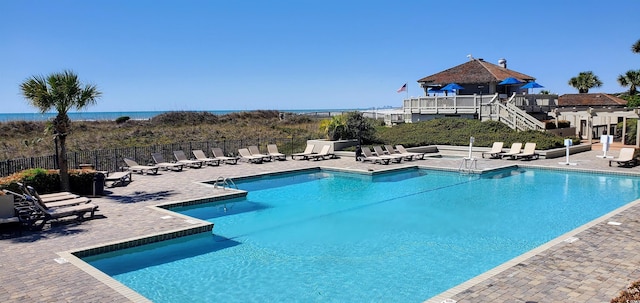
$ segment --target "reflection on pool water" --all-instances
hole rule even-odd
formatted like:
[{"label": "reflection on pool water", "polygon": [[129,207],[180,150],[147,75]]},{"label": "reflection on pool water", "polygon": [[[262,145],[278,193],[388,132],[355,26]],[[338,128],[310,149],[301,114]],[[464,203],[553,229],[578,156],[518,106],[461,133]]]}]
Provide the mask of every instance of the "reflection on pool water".
[{"label": "reflection on pool water", "polygon": [[178,212],[215,223],[214,235],[197,235],[85,258],[87,262],[155,302],[294,302],[305,301],[328,302],[420,302],[467,280],[627,203],[638,198],[639,178],[529,169],[502,170],[478,176],[418,169],[376,175],[374,176],[327,171],[287,174],[253,179],[238,183],[239,188],[250,190],[246,198],[172,209]]}]

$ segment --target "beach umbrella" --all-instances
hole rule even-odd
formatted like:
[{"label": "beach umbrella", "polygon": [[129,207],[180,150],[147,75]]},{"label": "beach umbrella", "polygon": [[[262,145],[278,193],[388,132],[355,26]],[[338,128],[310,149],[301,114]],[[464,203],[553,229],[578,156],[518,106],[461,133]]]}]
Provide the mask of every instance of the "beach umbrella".
[{"label": "beach umbrella", "polygon": [[443,91],[448,91],[452,92],[453,91],[457,91],[465,88],[461,86],[456,83],[450,83],[448,84],[442,88],[440,89]]},{"label": "beach umbrella", "polygon": [[498,84],[499,85],[508,85],[519,84],[523,83],[523,82],[513,77],[508,77]]},{"label": "beach umbrella", "polygon": [[529,82],[522,86],[521,88],[523,88],[527,89],[527,90],[531,88],[531,89],[536,88],[541,88],[545,87],[539,84],[534,81],[531,82]]}]

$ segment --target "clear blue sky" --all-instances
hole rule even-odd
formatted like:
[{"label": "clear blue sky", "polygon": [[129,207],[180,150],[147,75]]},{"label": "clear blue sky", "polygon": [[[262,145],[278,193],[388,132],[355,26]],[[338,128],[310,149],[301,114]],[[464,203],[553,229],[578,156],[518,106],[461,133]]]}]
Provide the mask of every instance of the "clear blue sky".
[{"label": "clear blue sky", "polygon": [[566,83],[580,72],[592,70],[605,84],[590,91],[611,93],[623,91],[616,81],[617,76],[631,69],[640,69],[640,54],[631,53],[631,45],[640,38],[640,0],[604,1],[596,0],[568,1],[549,0],[527,1],[368,1],[328,0],[248,1],[74,0],[0,0],[0,113],[35,112],[20,94],[19,84],[32,75],[43,75],[68,69],[75,71],[83,82],[96,84],[104,95],[90,111],[214,110],[368,108],[390,105],[399,107],[406,94],[395,91],[407,81],[411,96],[424,95],[416,80],[465,62],[468,54],[496,64],[499,58],[507,58],[509,68],[532,76],[554,94],[578,93]]}]

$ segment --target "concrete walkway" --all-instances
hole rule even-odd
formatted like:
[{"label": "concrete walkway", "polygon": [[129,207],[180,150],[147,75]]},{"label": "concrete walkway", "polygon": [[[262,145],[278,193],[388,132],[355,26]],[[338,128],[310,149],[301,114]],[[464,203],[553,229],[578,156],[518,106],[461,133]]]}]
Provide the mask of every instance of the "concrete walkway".
[{"label": "concrete walkway", "polygon": [[[202,223],[153,207],[163,203],[198,199],[229,193],[224,190],[204,185],[199,182],[213,180],[220,176],[234,178],[264,173],[316,167],[326,167],[367,171],[418,165],[425,167],[455,169],[459,167],[461,159],[454,157],[434,158],[385,166],[356,162],[352,157],[322,161],[278,161],[273,163],[226,165],[196,169],[186,169],[181,172],[162,172],[158,175],[133,175],[133,182],[123,187],[107,189],[108,195],[92,200],[101,207],[96,218],[80,222],[68,221],[46,226],[42,231],[29,231],[20,236],[0,239],[0,302],[120,302],[143,301],[129,290],[119,288],[117,283],[104,283],[104,279],[60,258],[66,252],[189,228]],[[434,298],[429,302],[441,302],[445,299],[467,302],[607,302],[633,281],[640,279],[640,221],[640,205],[634,202],[616,212],[591,223],[466,283]],[[513,165],[533,166],[613,172],[640,176],[640,168],[608,167],[608,160],[597,158],[601,151],[591,151],[570,156],[576,166],[560,165],[564,158],[523,161],[481,159],[478,152],[478,170]],[[572,237],[580,239],[570,243],[562,240]],[[608,225],[609,221],[619,221],[622,225]],[[608,154],[617,156],[618,151],[613,150]]]}]

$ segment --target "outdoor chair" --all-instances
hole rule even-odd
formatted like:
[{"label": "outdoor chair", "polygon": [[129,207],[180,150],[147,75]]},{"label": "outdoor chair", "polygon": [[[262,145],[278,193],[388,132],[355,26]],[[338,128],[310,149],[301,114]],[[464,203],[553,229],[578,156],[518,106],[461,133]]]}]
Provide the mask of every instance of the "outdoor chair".
[{"label": "outdoor chair", "polygon": [[375,164],[376,163],[377,163],[388,165],[391,160],[391,158],[385,158],[377,156],[374,156],[370,149],[365,146],[361,147],[364,157],[360,158],[362,162],[370,161]]},{"label": "outdoor chair", "polygon": [[181,171],[183,169],[184,165],[183,163],[178,163],[166,162],[163,157],[161,153],[151,153],[152,157],[157,166],[165,170]]},{"label": "outdoor chair", "polygon": [[490,151],[482,152],[483,153],[481,155],[483,159],[485,156],[485,154],[489,155],[489,158],[493,159],[501,157],[498,155],[503,152],[502,150],[504,143],[502,142],[494,142]]},{"label": "outdoor chair", "polygon": [[414,159],[423,160],[425,155],[425,153],[421,153],[411,152],[407,151],[403,145],[396,145],[395,147],[400,154],[406,156],[413,156]]},{"label": "outdoor chair", "polygon": [[539,158],[539,154],[535,152],[536,144],[537,143],[527,142],[525,145],[523,152],[512,156],[515,159],[525,159],[530,160]]},{"label": "outdoor chair", "polygon": [[223,149],[221,149],[217,147],[213,147],[215,148],[211,148],[212,153],[215,159],[218,159],[222,161],[226,164],[237,164],[238,158],[236,157],[231,157],[225,156],[222,150]]},{"label": "outdoor chair", "polygon": [[611,166],[612,162],[616,162],[619,166],[629,167],[637,164],[637,159],[635,155],[635,148],[621,148],[620,151],[619,156],[610,160],[609,161],[609,166]]},{"label": "outdoor chair", "polygon": [[510,150],[507,152],[503,152],[498,154],[499,157],[500,155],[500,158],[508,157],[512,157],[517,154],[521,153],[522,145],[522,143],[513,143],[511,146]]},{"label": "outdoor chair", "polygon": [[390,158],[391,160],[392,161],[396,163],[400,163],[404,156],[395,154],[385,154],[381,146],[373,146],[374,151],[378,157],[386,158]]},{"label": "outdoor chair", "polygon": [[291,157],[294,161],[296,157],[300,157],[304,160],[307,160],[310,156],[314,154],[314,152],[313,151],[315,146],[312,144],[308,144],[305,149],[304,152],[300,153],[295,153],[291,155]]},{"label": "outdoor chair", "polygon": [[203,150],[192,150],[192,152],[196,159],[208,165],[215,166],[219,166],[221,161],[221,159],[213,158],[208,158]]},{"label": "outdoor chair", "polygon": [[286,160],[286,155],[282,153],[279,152],[276,144],[268,144],[267,147],[268,155],[272,157],[275,160]]},{"label": "outdoor chair", "polygon": [[127,158],[123,158],[123,160],[127,166],[128,171],[137,172],[141,174],[157,174],[159,167],[155,166],[140,165],[135,161],[133,159]]},{"label": "outdoor chair", "polygon": [[187,158],[185,153],[181,150],[179,150],[173,152],[178,164],[179,163],[183,164],[186,166],[192,168],[201,168],[203,165],[204,161],[198,160],[192,160]]},{"label": "outdoor chair", "polygon": [[262,154],[259,150],[257,146],[248,146],[248,148],[247,148],[251,155],[255,157],[262,157],[263,159],[263,161],[272,161],[273,159],[273,157],[269,155],[265,154]]},{"label": "outdoor chair", "polygon": [[239,155],[240,153],[241,160],[243,160],[249,163],[255,163],[257,164],[262,163],[264,158],[261,156],[255,156],[251,155],[250,151],[246,148],[240,148],[242,149],[238,149]]}]

